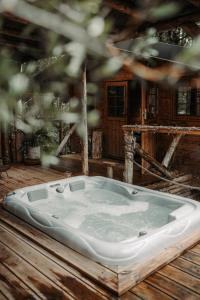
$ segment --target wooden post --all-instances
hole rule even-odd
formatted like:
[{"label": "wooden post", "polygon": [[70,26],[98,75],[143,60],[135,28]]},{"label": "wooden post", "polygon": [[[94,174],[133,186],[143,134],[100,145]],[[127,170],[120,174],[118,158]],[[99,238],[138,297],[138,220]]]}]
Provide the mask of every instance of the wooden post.
[{"label": "wooden post", "polygon": [[126,132],[124,133],[125,149],[125,164],[124,179],[126,183],[128,183],[132,184],[133,182],[133,168],[134,150],[135,139],[133,136],[132,132]]},{"label": "wooden post", "polygon": [[83,174],[87,176],[89,174],[88,157],[88,135],[87,116],[87,91],[86,72],[86,65],[84,66],[83,75],[83,86],[82,105],[82,117],[83,135],[83,157],[82,168]]},{"label": "wooden post", "polygon": [[111,166],[107,166],[107,174],[108,178],[113,178],[113,167]]},{"label": "wooden post", "polygon": [[92,158],[95,159],[101,159],[102,157],[102,131],[98,130],[94,130],[96,131],[93,131],[92,138]]},{"label": "wooden post", "polygon": [[173,155],[178,145],[180,140],[183,135],[181,134],[179,134],[174,137],[172,142],[169,147],[166,153],[164,159],[163,157],[162,165],[166,167],[166,169],[169,165]]}]

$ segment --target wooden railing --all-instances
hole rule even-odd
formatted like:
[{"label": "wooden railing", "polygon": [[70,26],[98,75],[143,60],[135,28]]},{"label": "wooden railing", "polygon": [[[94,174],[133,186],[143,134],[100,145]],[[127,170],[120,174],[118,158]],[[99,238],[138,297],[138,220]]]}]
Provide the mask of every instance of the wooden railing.
[{"label": "wooden railing", "polygon": [[[122,127],[124,132],[125,150],[125,169],[124,174],[125,182],[129,183],[133,183],[133,168],[134,152],[140,155],[142,159],[148,161],[151,165],[168,178],[172,177],[168,169],[169,164],[178,145],[182,137],[186,135],[200,135],[200,127],[187,127],[165,126],[138,125],[125,125]],[[162,161],[162,163],[158,162],[155,158],[150,155],[143,149],[140,146],[136,141],[136,139],[133,134],[138,132],[143,133],[154,133],[173,134],[174,136],[172,142],[167,150],[165,155]]]}]

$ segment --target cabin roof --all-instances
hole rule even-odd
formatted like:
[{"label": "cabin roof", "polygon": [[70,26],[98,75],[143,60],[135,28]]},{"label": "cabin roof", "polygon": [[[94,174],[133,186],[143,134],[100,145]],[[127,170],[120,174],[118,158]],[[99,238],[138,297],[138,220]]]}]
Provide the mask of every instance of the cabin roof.
[{"label": "cabin roof", "polygon": [[[109,8],[108,17],[112,19],[114,23],[112,38],[115,40],[131,39],[142,35],[148,28],[153,27],[160,31],[168,30],[181,25],[190,36],[194,37],[200,34],[200,2],[197,0],[182,0],[180,8],[175,14],[166,16],[164,19],[158,20],[149,16],[148,13],[148,9],[152,9],[154,1],[148,1],[128,0],[124,1],[120,0],[104,0],[103,5],[108,8]],[[42,28],[35,29],[28,35],[25,34],[26,28],[29,22],[21,18],[16,17],[10,13],[3,13],[3,19],[0,35],[0,44],[4,45],[6,44],[9,49],[13,51],[13,56],[17,56],[19,60],[24,61],[32,59],[38,59],[44,57],[44,46],[45,36]],[[159,4],[165,4],[173,1],[160,0]],[[180,1],[174,1],[172,2],[180,5]]]},{"label": "cabin roof", "polygon": [[[171,1],[167,1],[163,0],[154,2],[155,1],[140,1],[134,0],[130,1],[114,0],[104,0],[105,5],[111,8],[110,15],[115,21],[115,33],[119,35],[120,32],[127,30],[131,27],[130,33],[129,31],[125,38],[131,38],[139,36],[145,32],[148,28],[153,27],[160,31],[168,30],[180,26],[184,26],[184,30],[190,35],[194,37],[200,33],[199,20],[200,22],[200,2],[196,0]],[[176,13],[172,15],[168,14],[165,18],[158,20],[149,16],[147,12],[146,16],[145,13],[148,8],[152,8],[156,5],[170,4],[170,2],[179,5],[179,8]],[[134,18],[138,18],[136,20],[137,22],[134,21]],[[119,37],[122,38],[123,36]]]}]

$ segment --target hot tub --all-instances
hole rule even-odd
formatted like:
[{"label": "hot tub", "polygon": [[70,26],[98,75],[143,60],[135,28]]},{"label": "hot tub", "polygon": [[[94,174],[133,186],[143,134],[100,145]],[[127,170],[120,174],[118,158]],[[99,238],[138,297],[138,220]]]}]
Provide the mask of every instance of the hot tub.
[{"label": "hot tub", "polygon": [[19,217],[51,236],[57,240],[82,254],[96,261],[109,265],[119,265],[142,261],[157,254],[167,247],[177,243],[181,239],[190,234],[200,226],[200,204],[193,200],[151,190],[137,186],[102,177],[96,177],[79,176],[71,178],[28,187],[16,190],[6,196],[3,202],[4,208]]}]

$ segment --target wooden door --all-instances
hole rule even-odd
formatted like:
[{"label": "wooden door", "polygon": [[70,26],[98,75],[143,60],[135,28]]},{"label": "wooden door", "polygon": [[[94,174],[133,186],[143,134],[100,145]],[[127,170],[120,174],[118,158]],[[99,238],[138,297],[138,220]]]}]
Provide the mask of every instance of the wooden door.
[{"label": "wooden door", "polygon": [[[157,120],[157,111],[158,93],[158,89],[156,85],[152,84],[147,87],[147,88],[143,86],[142,91],[142,116],[141,120],[142,120],[141,124],[144,125],[152,125],[156,124]],[[141,133],[141,145],[142,149],[143,149],[153,157],[155,157],[156,153],[156,149],[155,145],[156,141],[155,139],[156,137],[154,133],[145,132],[147,133]],[[149,163],[142,159],[142,163],[141,161],[143,167],[148,169],[149,165]],[[145,173],[143,169],[141,173]]]},{"label": "wooden door", "polygon": [[104,129],[104,142],[103,146],[104,150],[104,156],[116,158],[124,158],[124,141],[122,129],[122,126],[127,124],[127,91],[128,81],[123,81],[121,82],[106,82],[105,87],[105,100],[106,104],[105,108]]}]

